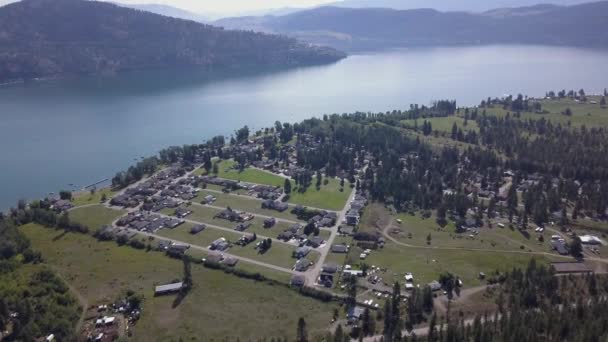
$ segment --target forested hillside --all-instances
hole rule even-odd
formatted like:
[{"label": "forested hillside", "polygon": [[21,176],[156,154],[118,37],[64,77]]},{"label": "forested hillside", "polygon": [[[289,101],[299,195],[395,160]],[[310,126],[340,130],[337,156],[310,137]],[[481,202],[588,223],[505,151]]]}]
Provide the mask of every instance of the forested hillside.
[{"label": "forested hillside", "polygon": [[344,50],[369,50],[394,47],[485,44],[540,44],[597,47],[608,47],[608,38],[602,34],[608,27],[604,14],[608,9],[608,1],[566,7],[556,6],[538,6],[516,9],[502,9],[479,14],[462,12],[441,12],[429,9],[398,10],[383,8],[350,8],[324,7],[279,17],[257,17],[225,19],[216,23],[229,28],[247,28],[285,34],[310,42],[324,44]]},{"label": "forested hillside", "polygon": [[137,69],[177,66],[195,66],[205,68],[232,68],[249,66],[262,67],[268,66],[279,67],[327,63],[343,58],[343,54],[331,49],[310,46],[285,37],[249,32],[235,32],[193,22],[158,15],[142,11],[120,7],[109,3],[79,0],[23,0],[0,8],[0,82],[9,80],[97,73],[108,73]]},{"label": "forested hillside", "polygon": [[42,261],[40,253],[31,249],[29,240],[19,231],[13,221],[7,218],[0,217],[0,340],[15,341],[31,341],[53,334],[60,340],[69,340],[74,337],[74,329],[79,316],[79,307],[77,302],[70,292],[68,286],[51,270],[37,264]]}]

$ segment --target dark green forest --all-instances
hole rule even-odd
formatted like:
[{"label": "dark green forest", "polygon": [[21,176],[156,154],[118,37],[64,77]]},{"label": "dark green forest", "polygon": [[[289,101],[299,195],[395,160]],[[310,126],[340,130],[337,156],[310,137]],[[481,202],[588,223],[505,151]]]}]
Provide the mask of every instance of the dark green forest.
[{"label": "dark green forest", "polygon": [[196,22],[172,18],[132,9],[125,8],[106,2],[78,0],[24,0],[0,8],[0,82],[5,81],[73,75],[108,73],[140,69],[195,66],[202,69],[253,67],[285,67],[329,63],[345,57],[343,53],[329,48],[313,47],[282,36],[242,31],[230,31]]}]

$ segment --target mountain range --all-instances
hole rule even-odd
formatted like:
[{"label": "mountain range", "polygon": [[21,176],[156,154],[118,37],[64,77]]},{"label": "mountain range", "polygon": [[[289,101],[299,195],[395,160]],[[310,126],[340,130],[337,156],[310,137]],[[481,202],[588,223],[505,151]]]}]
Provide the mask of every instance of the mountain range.
[{"label": "mountain range", "polygon": [[330,48],[311,46],[283,36],[241,31],[231,31],[191,21],[183,20],[118,6],[107,2],[79,0],[23,0],[0,8],[0,83],[14,80],[88,74],[109,73],[140,69],[192,66],[209,69],[249,67],[288,67],[328,63],[344,58],[345,54]]},{"label": "mountain range", "polygon": [[358,8],[322,7],[282,16],[227,18],[214,22],[215,25],[233,29],[240,29],[283,34],[311,43],[330,46],[345,51],[355,51],[418,46],[489,44],[535,44],[595,47],[608,47],[608,37],[605,33],[608,29],[608,0],[571,6],[542,5],[514,8],[501,8],[480,13],[460,12],[442,12],[431,9],[399,10],[384,8]]},{"label": "mountain range", "polygon": [[119,6],[120,6],[139,10],[161,15],[180,19],[189,20],[195,21],[203,23],[211,21],[210,17],[179,8],[167,5],[161,4],[130,4],[114,3]]},{"label": "mountain range", "polygon": [[533,6],[539,4],[539,1],[544,1],[548,4],[559,5],[563,6],[581,4],[587,2],[586,0],[482,0],[484,1],[476,0],[405,0],[344,0],[327,4],[326,6],[334,7],[355,8],[387,8],[401,10],[419,9],[424,8],[434,9],[440,11],[451,11],[482,12],[502,8],[509,8]]}]

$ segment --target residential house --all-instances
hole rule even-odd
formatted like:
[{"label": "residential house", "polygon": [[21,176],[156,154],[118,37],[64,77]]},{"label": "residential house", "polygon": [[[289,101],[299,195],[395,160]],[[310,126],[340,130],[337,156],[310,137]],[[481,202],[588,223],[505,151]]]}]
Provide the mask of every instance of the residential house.
[{"label": "residential house", "polygon": [[564,241],[562,240],[552,240],[551,243],[553,249],[557,251],[560,255],[568,255],[569,253]]},{"label": "residential house", "polygon": [[349,211],[348,211],[345,217],[347,225],[355,226],[358,225],[360,218],[359,212],[351,210]]},{"label": "residential house", "polygon": [[334,253],[344,253],[342,254],[348,253],[348,246],[343,244],[335,244],[331,246],[331,252]]},{"label": "residential house", "polygon": [[285,211],[289,208],[288,204],[283,202],[270,200],[265,200],[261,205],[262,209],[275,210],[280,212],[284,212]]},{"label": "residential house", "polygon": [[433,292],[441,290],[442,286],[441,285],[438,281],[435,280],[428,284],[428,285]]},{"label": "residential house", "polygon": [[352,324],[357,324],[362,317],[365,310],[364,308],[359,306],[355,306],[350,308],[347,313],[347,318],[349,323]]},{"label": "residential house", "polygon": [[291,279],[291,286],[298,287],[302,287],[306,284],[305,283],[306,278],[302,275],[294,275]]},{"label": "residential house", "polygon": [[180,207],[175,210],[175,216],[179,218],[184,218],[193,213],[192,212],[192,211],[182,207]]},{"label": "residential house", "polygon": [[222,264],[227,265],[225,266],[233,267],[238,263],[238,259],[237,259],[233,257],[227,257],[223,259]]},{"label": "residential house", "polygon": [[308,247],[304,246],[305,247],[298,247],[294,252],[294,257],[298,259],[304,258],[305,257],[310,253],[311,249],[312,248]]},{"label": "residential house", "polygon": [[235,228],[236,231],[242,232],[248,229],[252,224],[248,222],[244,222],[246,223],[239,223]]},{"label": "residential house", "polygon": [[204,204],[211,204],[215,202],[217,198],[211,195],[206,195],[208,196],[205,196],[203,201],[201,202]]},{"label": "residential house", "polygon": [[321,237],[317,236],[316,236],[308,240],[307,243],[308,245],[314,248],[318,248],[326,242]]},{"label": "residential house", "polygon": [[296,262],[294,267],[295,271],[300,272],[306,272],[311,265],[311,263],[308,259],[304,258],[303,258],[301,259],[300,259]]},{"label": "residential house", "polygon": [[354,228],[350,226],[340,226],[338,229],[340,233],[340,234],[349,236],[353,235],[354,231]]},{"label": "residential house", "polygon": [[281,233],[280,233],[277,238],[280,240],[287,241],[285,242],[292,240],[295,234],[289,231],[285,231]]},{"label": "residential house", "polygon": [[66,200],[57,200],[57,201],[53,203],[52,208],[57,211],[66,211],[72,208],[74,206],[73,205],[70,201]]},{"label": "residential house", "polygon": [[225,251],[226,250],[229,248],[229,244],[227,240],[224,238],[220,238],[214,241],[213,241],[210,247],[211,250]]},{"label": "residential house", "polygon": [[333,274],[337,273],[339,271],[340,267],[340,266],[334,263],[327,263],[322,266],[322,272]]}]

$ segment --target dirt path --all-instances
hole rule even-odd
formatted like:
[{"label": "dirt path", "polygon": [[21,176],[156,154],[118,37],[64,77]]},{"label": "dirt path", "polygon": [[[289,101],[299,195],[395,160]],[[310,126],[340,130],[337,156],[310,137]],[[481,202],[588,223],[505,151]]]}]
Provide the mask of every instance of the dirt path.
[{"label": "dirt path", "polygon": [[53,265],[44,264],[50,266],[54,270],[56,275],[67,285],[69,289],[76,297],[79,303],[82,308],[82,312],[76,325],[75,330],[76,334],[79,334],[82,328],[84,321],[86,317],[86,313],[89,306],[88,299],[83,295],[61,274],[61,270]]}]

